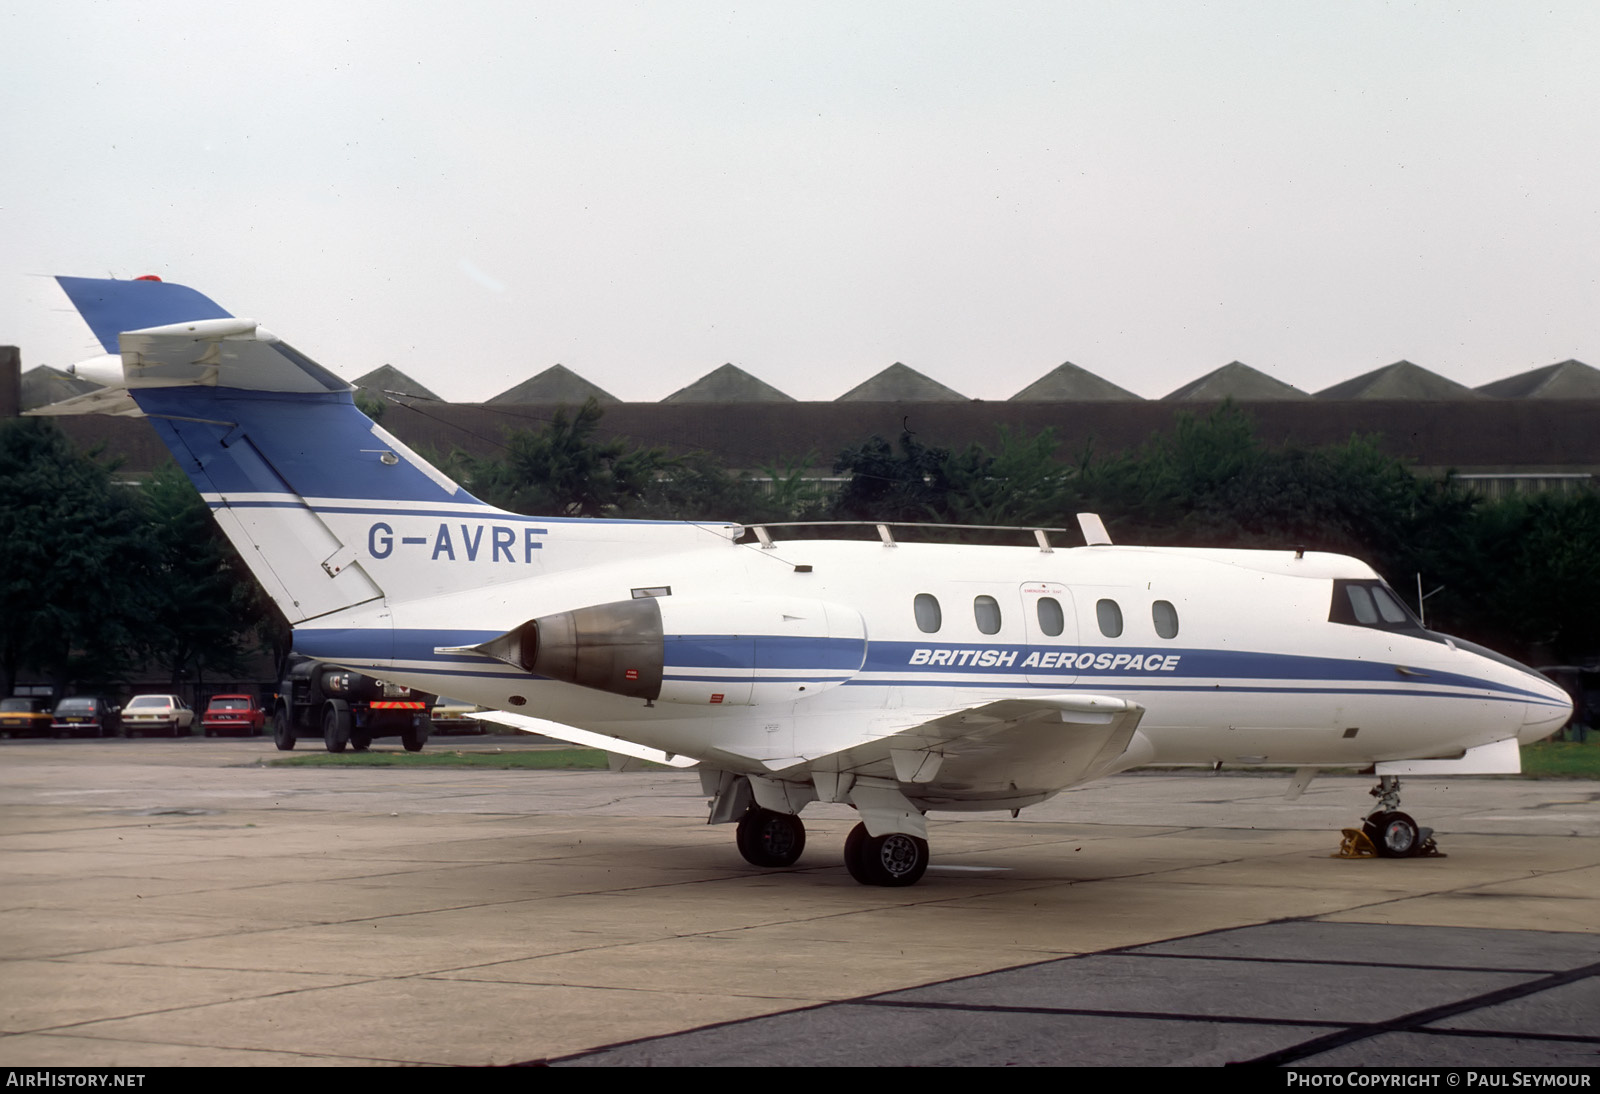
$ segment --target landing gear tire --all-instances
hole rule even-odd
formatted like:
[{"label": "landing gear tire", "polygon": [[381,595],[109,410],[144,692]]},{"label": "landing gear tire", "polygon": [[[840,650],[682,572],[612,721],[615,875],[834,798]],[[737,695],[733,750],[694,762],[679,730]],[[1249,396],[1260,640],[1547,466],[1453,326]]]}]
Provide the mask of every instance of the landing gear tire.
[{"label": "landing gear tire", "polygon": [[857,824],[850,832],[845,845],[845,863],[852,877],[861,884],[903,888],[915,884],[925,874],[929,861],[929,847],[926,840],[906,833],[891,833],[881,837],[872,837],[863,824]]},{"label": "landing gear tire", "polygon": [[279,706],[274,709],[272,724],[273,740],[276,748],[281,751],[289,751],[294,749],[296,741],[287,707]]},{"label": "landing gear tire", "polygon": [[752,807],[738,823],[736,838],[739,851],[748,863],[762,867],[786,867],[794,864],[802,854],[805,844],[805,828],[798,816]]},{"label": "landing gear tire", "polygon": [[407,752],[418,752],[422,750],[430,737],[431,721],[425,718],[417,720],[402,730],[401,736],[402,744]]},{"label": "landing gear tire", "polygon": [[350,741],[352,722],[351,713],[348,705],[344,700],[332,699],[324,704],[322,724],[325,747],[329,753],[342,753]]},{"label": "landing gear tire", "polygon": [[1415,856],[1421,849],[1423,840],[1419,826],[1408,814],[1396,811],[1380,811],[1369,816],[1364,823],[1364,829],[1380,857],[1398,858]]}]

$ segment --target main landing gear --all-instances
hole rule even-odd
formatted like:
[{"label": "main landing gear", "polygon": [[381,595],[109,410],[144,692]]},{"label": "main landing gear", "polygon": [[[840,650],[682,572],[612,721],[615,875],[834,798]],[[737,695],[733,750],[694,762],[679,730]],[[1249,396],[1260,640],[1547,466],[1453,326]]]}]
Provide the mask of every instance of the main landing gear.
[{"label": "main landing gear", "polygon": [[[845,863],[852,877],[861,884],[895,887],[911,886],[921,879],[929,864],[929,845],[925,839],[905,833],[890,833],[877,837],[871,836],[865,825],[858,823],[850,832],[844,847]],[[769,810],[752,805],[737,824],[736,841],[741,855],[753,865],[764,867],[785,867],[793,865],[804,850],[806,839],[804,825],[798,816]]]},{"label": "main landing gear", "polygon": [[1424,857],[1441,856],[1433,839],[1433,829],[1419,826],[1411,816],[1399,810],[1400,798],[1400,779],[1395,776],[1380,776],[1378,785],[1369,792],[1378,800],[1378,806],[1364,821],[1361,829],[1345,829],[1340,857],[1366,857],[1374,855],[1387,858]]},{"label": "main landing gear", "polygon": [[753,865],[765,867],[784,867],[792,865],[798,860],[805,847],[805,828],[799,816],[765,809],[752,805],[738,823],[736,835],[737,845],[742,856]]},{"label": "main landing gear", "polygon": [[929,845],[925,839],[905,833],[890,833],[880,837],[871,837],[864,823],[858,823],[850,832],[845,845],[845,863],[852,877],[861,884],[894,887],[903,887],[915,884],[923,875],[929,863]]}]

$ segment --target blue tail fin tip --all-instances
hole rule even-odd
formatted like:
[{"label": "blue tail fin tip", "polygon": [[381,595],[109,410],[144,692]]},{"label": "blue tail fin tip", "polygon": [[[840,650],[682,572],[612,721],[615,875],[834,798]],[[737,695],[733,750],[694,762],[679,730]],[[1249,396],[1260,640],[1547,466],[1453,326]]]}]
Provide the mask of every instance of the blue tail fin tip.
[{"label": "blue tail fin tip", "polygon": [[57,280],[107,353],[119,352],[118,336],[121,332],[196,320],[230,318],[231,314],[204,295],[188,287],[172,283],[144,280],[93,279],[61,276]]}]

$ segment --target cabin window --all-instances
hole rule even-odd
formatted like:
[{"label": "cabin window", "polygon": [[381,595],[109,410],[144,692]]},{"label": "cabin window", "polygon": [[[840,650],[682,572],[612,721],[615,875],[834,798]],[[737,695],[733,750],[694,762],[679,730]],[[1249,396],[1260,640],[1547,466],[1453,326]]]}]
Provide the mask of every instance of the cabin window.
[{"label": "cabin window", "polygon": [[1123,623],[1122,614],[1119,606],[1114,600],[1102,599],[1097,602],[1096,609],[1097,619],[1101,633],[1106,637],[1112,638],[1120,637],[1123,631]]},{"label": "cabin window", "polygon": [[1064,628],[1064,612],[1059,601],[1051,597],[1041,597],[1037,602],[1037,616],[1039,625],[1043,634],[1053,637],[1062,635]]},{"label": "cabin window", "polygon": [[1158,636],[1164,639],[1172,639],[1177,636],[1179,629],[1179,624],[1176,610],[1173,604],[1164,600],[1157,600],[1152,606],[1152,615],[1155,629]]},{"label": "cabin window", "polygon": [[980,632],[984,634],[995,634],[1001,629],[1001,610],[995,598],[985,595],[980,595],[974,599],[974,613],[977,626]]},{"label": "cabin window", "polygon": [[924,593],[915,595],[914,610],[917,626],[923,633],[935,633],[940,630],[942,623],[942,615],[938,599],[931,594]]}]

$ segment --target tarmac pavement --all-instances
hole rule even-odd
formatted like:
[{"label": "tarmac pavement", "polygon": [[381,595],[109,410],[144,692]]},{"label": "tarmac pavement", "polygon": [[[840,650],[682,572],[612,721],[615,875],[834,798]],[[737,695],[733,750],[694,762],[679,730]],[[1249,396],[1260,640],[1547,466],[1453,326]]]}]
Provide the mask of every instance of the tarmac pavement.
[{"label": "tarmac pavement", "polygon": [[[1297,802],[1283,800],[1288,775],[1143,772],[1068,792],[1019,817],[931,815],[932,868],[915,888],[862,888],[845,874],[840,848],[855,817],[841,805],[807,809],[808,850],[794,869],[761,871],[738,857],[730,826],[705,826],[705,803],[693,774],[276,767],[270,740],[0,741],[0,1066],[603,1064],[1275,1064],[1596,1065],[1600,1050],[1600,783],[1509,779],[1406,780],[1403,808],[1436,830],[1445,858],[1337,860],[1338,831],[1368,810],[1370,777],[1321,776]],[[429,750],[530,748],[522,738],[434,739]]]}]

